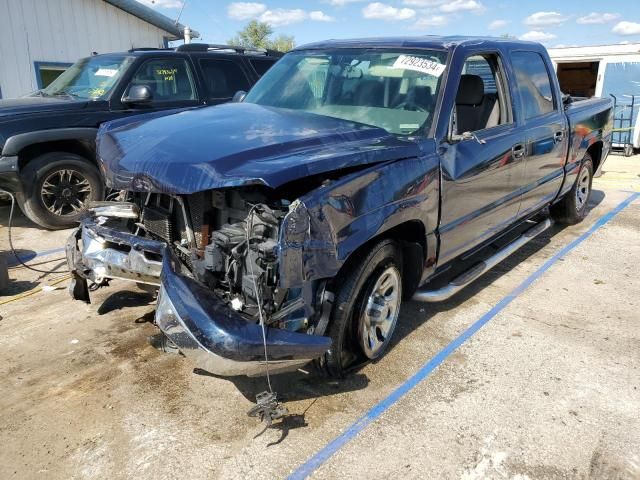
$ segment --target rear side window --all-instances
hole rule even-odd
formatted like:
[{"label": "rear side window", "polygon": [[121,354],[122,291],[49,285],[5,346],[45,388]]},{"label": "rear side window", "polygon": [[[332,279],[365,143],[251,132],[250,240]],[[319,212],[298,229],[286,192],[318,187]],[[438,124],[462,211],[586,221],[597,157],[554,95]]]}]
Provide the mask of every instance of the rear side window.
[{"label": "rear side window", "polygon": [[261,59],[249,59],[250,64],[256,72],[260,77],[275,63],[273,60]]},{"label": "rear side window", "polygon": [[512,55],[512,63],[516,79],[517,87],[525,119],[529,119],[537,117],[553,111],[555,109],[550,77],[544,61],[541,55],[535,52],[514,52]]},{"label": "rear side window", "polygon": [[201,59],[200,63],[203,73],[207,94],[210,99],[230,99],[237,91],[242,90],[247,91],[250,86],[248,79],[240,66],[232,60],[216,59]]}]

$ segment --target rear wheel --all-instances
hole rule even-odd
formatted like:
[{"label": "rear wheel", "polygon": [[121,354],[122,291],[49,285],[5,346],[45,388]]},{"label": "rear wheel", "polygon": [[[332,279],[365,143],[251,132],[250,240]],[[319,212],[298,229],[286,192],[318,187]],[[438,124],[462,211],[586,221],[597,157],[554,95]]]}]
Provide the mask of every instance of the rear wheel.
[{"label": "rear wheel", "polygon": [[47,229],[58,229],[67,228],[75,225],[86,208],[89,202],[102,199],[104,191],[103,183],[96,167],[86,159],[78,155],[62,152],[54,152],[39,156],[28,163],[21,174],[27,186],[25,192],[18,197],[21,209],[30,220]]},{"label": "rear wheel", "polygon": [[402,296],[402,255],[397,243],[391,240],[383,240],[374,246],[365,254],[349,264],[336,280],[336,297],[327,334],[332,338],[332,346],[319,363],[330,376],[341,377],[349,367],[362,361],[379,359],[385,352],[391,341],[398,319]]},{"label": "rear wheel", "polygon": [[557,203],[551,206],[550,211],[552,218],[560,223],[569,224],[575,224],[580,222],[587,216],[588,204],[592,190],[593,168],[593,162],[588,152],[584,158],[575,183],[571,190]]}]

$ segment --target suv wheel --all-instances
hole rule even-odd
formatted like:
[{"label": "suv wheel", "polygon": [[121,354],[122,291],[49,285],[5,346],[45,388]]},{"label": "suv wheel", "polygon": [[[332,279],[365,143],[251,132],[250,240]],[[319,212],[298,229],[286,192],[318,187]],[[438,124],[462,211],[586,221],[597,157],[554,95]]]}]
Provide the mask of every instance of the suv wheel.
[{"label": "suv wheel", "polygon": [[27,217],[35,223],[47,229],[60,229],[74,226],[89,203],[103,198],[104,190],[103,184],[97,168],[85,158],[71,153],[61,152],[54,152],[41,155],[29,162],[21,173],[24,182],[29,181],[23,194],[18,197],[21,208]]}]

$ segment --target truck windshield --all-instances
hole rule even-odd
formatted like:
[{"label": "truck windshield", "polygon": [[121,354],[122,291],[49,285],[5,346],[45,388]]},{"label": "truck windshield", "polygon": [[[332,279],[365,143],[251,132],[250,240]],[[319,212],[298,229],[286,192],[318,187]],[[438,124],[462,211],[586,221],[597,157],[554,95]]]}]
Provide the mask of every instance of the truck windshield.
[{"label": "truck windshield", "polygon": [[96,100],[107,96],[110,91],[133,61],[133,57],[107,55],[85,58],[80,60],[67,69],[46,88],[35,93],[46,96],[65,96],[87,100]]},{"label": "truck windshield", "polygon": [[297,51],[287,54],[270,69],[246,96],[245,102],[280,108],[299,110],[380,127],[391,133],[399,135],[414,135],[426,132],[431,124],[445,66],[446,52],[437,50],[397,51],[365,49],[336,49],[332,50]]}]

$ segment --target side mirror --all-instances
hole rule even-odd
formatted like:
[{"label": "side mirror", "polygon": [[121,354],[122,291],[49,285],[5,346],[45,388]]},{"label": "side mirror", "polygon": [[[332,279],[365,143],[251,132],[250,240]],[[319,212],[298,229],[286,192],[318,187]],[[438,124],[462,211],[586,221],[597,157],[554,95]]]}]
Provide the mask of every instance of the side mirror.
[{"label": "side mirror", "polygon": [[236,92],[232,98],[231,102],[234,103],[239,103],[243,101],[247,94],[247,92],[242,90],[240,90]]},{"label": "side mirror", "polygon": [[149,86],[145,85],[132,85],[129,89],[128,94],[123,97],[122,102],[129,104],[146,104],[150,103],[153,99],[153,95]]}]

